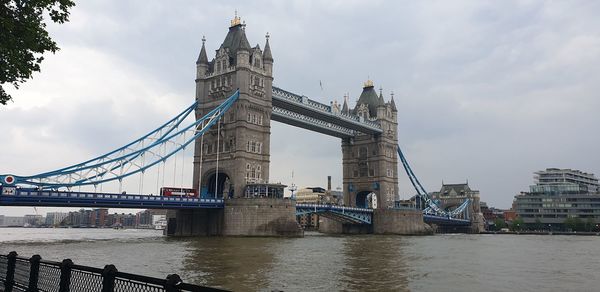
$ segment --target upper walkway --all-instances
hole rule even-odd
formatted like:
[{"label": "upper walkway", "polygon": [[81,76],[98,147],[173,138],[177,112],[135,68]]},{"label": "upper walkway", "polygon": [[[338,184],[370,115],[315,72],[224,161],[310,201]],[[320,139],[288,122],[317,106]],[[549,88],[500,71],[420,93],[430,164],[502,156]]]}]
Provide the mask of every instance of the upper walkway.
[{"label": "upper walkway", "polygon": [[348,138],[353,137],[358,133],[362,133],[374,135],[382,133],[382,129],[378,122],[370,120],[366,120],[356,115],[348,115],[343,113],[338,109],[332,108],[332,106],[326,105],[310,99],[308,97],[295,94],[277,87],[273,87],[272,92],[272,100],[273,110],[271,118],[276,121],[292,125],[336,137],[343,138]]}]

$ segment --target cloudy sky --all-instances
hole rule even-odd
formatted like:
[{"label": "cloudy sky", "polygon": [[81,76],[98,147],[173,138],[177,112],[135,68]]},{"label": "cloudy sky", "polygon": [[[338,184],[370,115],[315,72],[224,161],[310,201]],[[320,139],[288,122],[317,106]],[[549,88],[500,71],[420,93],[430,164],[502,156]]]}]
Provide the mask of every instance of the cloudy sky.
[{"label": "cloudy sky", "polygon": [[[461,183],[468,179],[470,186],[481,191],[482,200],[496,207],[509,208],[515,193],[529,189],[534,171],[549,167],[572,168],[600,174],[600,95],[600,1],[347,1],[334,1],[162,1],[77,1],[68,23],[48,26],[61,51],[47,56],[40,72],[17,91],[7,86],[15,102],[0,108],[0,131],[3,135],[0,157],[0,173],[28,175],[63,167],[112,150],[148,132],[193,102],[194,94],[195,63],[204,34],[210,59],[223,40],[236,9],[247,25],[246,32],[251,44],[264,46],[264,35],[269,31],[274,63],[274,85],[326,103],[349,92],[353,106],[362,89],[362,82],[370,77],[377,87],[382,87],[387,100],[393,90],[399,113],[399,142],[415,171],[428,190],[438,190],[442,182]],[[271,181],[293,182],[300,186],[326,185],[326,175],[332,175],[334,187],[341,185],[341,147],[338,139],[273,122],[271,145]],[[403,171],[399,169],[401,198],[408,198],[413,192]],[[32,208],[1,208],[0,214],[11,215],[33,213]],[[184,184],[190,184],[191,176],[186,174]]]}]

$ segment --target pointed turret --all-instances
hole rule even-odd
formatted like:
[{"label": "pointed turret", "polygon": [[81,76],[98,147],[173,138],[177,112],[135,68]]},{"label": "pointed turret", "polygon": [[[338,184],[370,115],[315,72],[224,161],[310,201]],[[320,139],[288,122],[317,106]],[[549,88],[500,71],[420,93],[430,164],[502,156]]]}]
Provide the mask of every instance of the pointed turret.
[{"label": "pointed turret", "polygon": [[391,99],[390,104],[392,111],[397,112],[397,110],[394,99],[394,94],[392,91],[391,95]]},{"label": "pointed turret", "polygon": [[379,96],[378,100],[379,104],[378,106],[384,106],[385,104],[385,103],[382,92],[383,88],[381,86],[379,89]]},{"label": "pointed turret", "polygon": [[208,60],[206,51],[205,46],[205,42],[206,40],[204,36],[203,35],[202,42],[202,46],[201,51],[198,58],[196,63],[197,65],[201,64],[205,64],[208,65]]},{"label": "pointed turret", "polygon": [[206,73],[209,69],[209,64],[208,60],[205,46],[205,42],[206,40],[204,36],[202,38],[202,47],[196,63],[196,78],[202,78],[206,77]]},{"label": "pointed turret", "polygon": [[242,50],[251,51],[251,47],[247,38],[245,34],[245,32],[242,28],[241,33],[241,38],[239,44],[239,48],[237,49]]},{"label": "pointed turret", "polygon": [[344,101],[342,109],[342,113],[347,115],[349,114],[349,110],[347,102],[347,95],[344,96]]},{"label": "pointed turret", "polygon": [[[252,49],[246,36],[244,28],[246,24],[242,24],[241,18],[236,14],[233,20],[231,20],[231,25],[227,34],[222,44],[221,43],[221,48],[225,50],[229,54],[230,60],[229,64],[235,65],[248,64],[249,62],[249,56]],[[238,60],[238,57],[241,57],[241,60]],[[240,54],[241,52],[241,56],[237,56]]]},{"label": "pointed turret", "polygon": [[355,115],[357,113],[357,109],[363,104],[368,107],[370,117],[374,117],[377,116],[377,108],[380,104],[380,100],[374,88],[373,81],[368,80],[364,83],[363,90],[358,100],[357,104],[354,110]]},{"label": "pointed turret", "polygon": [[273,62],[273,58],[271,52],[269,41],[269,34],[267,33],[265,37],[266,37],[266,41],[265,48],[263,52],[263,60],[265,61],[269,61]]},{"label": "pointed turret", "polygon": [[265,36],[266,39],[265,48],[262,56],[263,60],[264,68],[268,75],[272,76],[273,70],[273,58],[271,52],[269,41],[270,36],[268,32]]}]

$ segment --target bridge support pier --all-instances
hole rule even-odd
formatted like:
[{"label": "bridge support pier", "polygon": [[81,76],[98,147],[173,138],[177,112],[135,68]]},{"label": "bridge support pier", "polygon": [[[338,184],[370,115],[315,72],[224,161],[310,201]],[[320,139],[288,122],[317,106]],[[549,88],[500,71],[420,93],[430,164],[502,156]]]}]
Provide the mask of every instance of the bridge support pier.
[{"label": "bridge support pier", "polygon": [[287,237],[303,237],[303,231],[297,222],[295,216],[295,202],[288,199],[262,198],[236,198],[225,200],[225,207],[220,209],[173,210],[167,213],[167,227],[164,234],[171,236],[241,236],[274,237],[280,236]]},{"label": "bridge support pier", "polygon": [[167,227],[164,234],[170,236],[182,237],[193,236],[214,236],[222,234],[223,226],[223,209],[196,209],[192,210],[169,210],[167,213]]},{"label": "bridge support pier", "polygon": [[328,218],[319,215],[319,226],[318,231],[322,233],[335,234],[368,234],[372,233],[372,226],[368,224],[360,224],[344,223]]},{"label": "bridge support pier", "polygon": [[299,237],[303,236],[303,230],[297,222],[295,215],[295,202],[289,199],[267,198],[237,198],[225,200],[224,212],[224,227],[222,235],[229,236],[249,236],[268,237],[272,236]]},{"label": "bridge support pier", "polygon": [[373,234],[386,234],[409,235],[426,235],[433,234],[433,229],[428,224],[424,223],[423,213],[419,210],[389,209],[375,209],[373,215]]}]

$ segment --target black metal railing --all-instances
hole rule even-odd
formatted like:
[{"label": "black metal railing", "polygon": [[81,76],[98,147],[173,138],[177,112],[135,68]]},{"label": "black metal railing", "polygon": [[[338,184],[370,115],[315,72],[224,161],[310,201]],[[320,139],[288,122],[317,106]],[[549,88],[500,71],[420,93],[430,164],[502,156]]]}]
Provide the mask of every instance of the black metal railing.
[{"label": "black metal railing", "polygon": [[106,265],[103,269],[86,266],[76,265],[70,259],[66,259],[61,262],[45,261],[38,255],[27,258],[19,257],[17,253],[13,251],[6,255],[0,255],[0,291],[9,292],[17,291],[38,292],[86,292],[90,291],[107,292],[147,291],[151,292],[200,291],[227,291],[219,289],[184,283],[177,274],[172,274],[163,279],[119,272],[114,265]]}]

